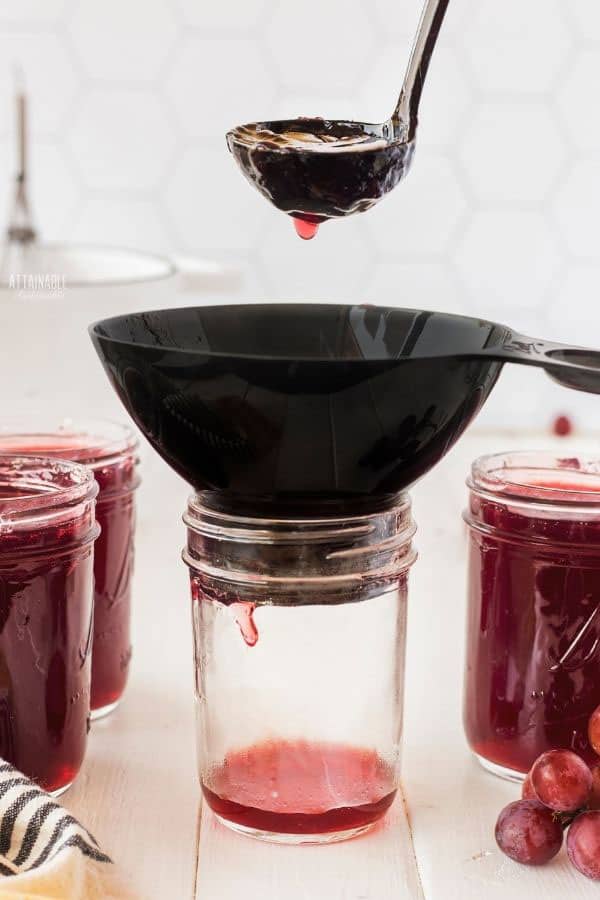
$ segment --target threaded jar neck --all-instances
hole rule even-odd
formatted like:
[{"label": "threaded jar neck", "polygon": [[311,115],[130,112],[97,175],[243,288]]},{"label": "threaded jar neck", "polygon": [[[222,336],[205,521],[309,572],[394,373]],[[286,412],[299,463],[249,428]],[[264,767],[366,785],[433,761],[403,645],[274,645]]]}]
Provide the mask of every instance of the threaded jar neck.
[{"label": "threaded jar neck", "polygon": [[386,509],[368,513],[303,517],[263,516],[240,515],[208,505],[202,493],[191,496],[184,520],[188,530],[188,541],[183,556],[190,569],[203,579],[203,588],[220,599],[236,586],[237,594],[254,603],[295,604],[356,601],[396,579],[412,565],[416,555],[411,542],[416,530],[408,494],[398,495]]}]

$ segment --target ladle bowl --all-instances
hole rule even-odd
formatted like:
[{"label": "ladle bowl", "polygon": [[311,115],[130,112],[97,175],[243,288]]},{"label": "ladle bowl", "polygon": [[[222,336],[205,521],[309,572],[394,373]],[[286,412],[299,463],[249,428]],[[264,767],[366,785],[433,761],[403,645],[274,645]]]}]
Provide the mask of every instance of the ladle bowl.
[{"label": "ladle bowl", "polygon": [[[366,211],[393,189],[408,172],[412,161],[415,143],[407,138],[405,128],[392,123],[378,124],[306,118],[255,123],[234,129],[227,134],[228,147],[246,178],[255,187],[277,208],[289,215],[316,223]],[[326,137],[333,135],[362,135],[373,140],[344,149],[330,150],[325,142],[322,150],[315,149],[314,143],[305,148],[278,142],[274,136],[292,132]],[[248,142],[245,136],[249,129],[265,138],[256,142]]]},{"label": "ladle bowl", "polygon": [[521,337],[507,327],[489,321],[421,310],[323,304],[263,304],[173,309],[120,316],[96,323],[89,332],[111,382],[132,418],[161,456],[196,489],[221,492],[237,503],[277,502],[297,506],[384,498],[409,487],[437,463],[454,444],[485,403],[506,361],[544,367],[561,384],[600,393],[600,353]]}]

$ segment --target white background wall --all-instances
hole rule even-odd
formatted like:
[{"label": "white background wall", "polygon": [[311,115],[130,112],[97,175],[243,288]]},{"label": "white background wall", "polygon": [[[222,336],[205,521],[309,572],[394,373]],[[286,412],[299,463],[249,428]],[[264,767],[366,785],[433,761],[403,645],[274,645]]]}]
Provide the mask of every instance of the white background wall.
[{"label": "white background wall", "polygon": [[[284,217],[270,208],[242,179],[225,149],[224,132],[237,122],[278,115],[314,114],[382,120],[394,106],[421,6],[420,0],[3,0],[0,4],[0,211],[7,209],[13,160],[12,64],[23,66],[32,106],[34,207],[44,238],[113,243],[166,252],[184,251],[236,261],[245,269],[244,298],[320,298],[430,307],[496,318],[537,335],[600,346],[598,217],[600,213],[600,0],[452,0],[422,105],[420,141],[412,173],[390,198],[368,214],[325,226],[313,243],[301,243]],[[483,424],[546,426],[557,412],[570,412],[580,427],[600,428],[600,401],[560,389],[538,372],[516,369],[505,373],[482,418]]]}]

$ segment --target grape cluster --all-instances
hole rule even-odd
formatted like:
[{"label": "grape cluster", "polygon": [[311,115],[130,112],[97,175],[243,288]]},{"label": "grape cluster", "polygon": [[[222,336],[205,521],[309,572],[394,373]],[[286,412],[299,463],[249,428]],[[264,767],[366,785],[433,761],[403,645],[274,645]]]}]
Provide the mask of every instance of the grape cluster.
[{"label": "grape cluster", "polygon": [[[600,762],[590,767],[576,754],[569,750],[556,749],[543,753],[534,763],[523,784],[521,800],[511,803],[502,810],[496,824],[495,835],[498,846],[511,859],[526,865],[542,865],[556,856],[562,846],[564,830],[568,829],[566,842],[568,858],[576,869],[590,879],[600,881]],[[588,732],[589,741],[595,752],[600,756],[600,706],[590,717]]]}]

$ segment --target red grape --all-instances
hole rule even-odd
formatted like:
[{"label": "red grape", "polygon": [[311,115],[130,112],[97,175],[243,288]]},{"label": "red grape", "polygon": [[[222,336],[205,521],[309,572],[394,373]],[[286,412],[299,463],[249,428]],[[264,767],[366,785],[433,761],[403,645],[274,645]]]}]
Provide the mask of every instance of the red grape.
[{"label": "red grape", "polygon": [[561,437],[565,437],[571,434],[573,430],[573,425],[571,419],[565,415],[559,415],[554,420],[552,428],[554,434]]},{"label": "red grape", "polygon": [[596,753],[600,755],[600,706],[595,709],[590,718],[588,725],[588,736],[590,744]]},{"label": "red grape", "polygon": [[554,857],[560,850],[563,838],[563,831],[559,822],[555,820],[552,811],[535,800],[522,800],[511,803],[502,810],[496,824],[495,835],[497,843],[502,852],[517,862],[528,865],[542,865]]},{"label": "red grape", "polygon": [[523,782],[521,795],[523,800],[536,800],[538,799],[532,784],[530,775],[528,774]]},{"label": "red grape", "polygon": [[580,757],[568,750],[552,750],[542,754],[533,765],[530,775],[533,788],[540,802],[555,811],[565,812],[574,811],[585,806],[592,788],[592,776],[588,767]]},{"label": "red grape", "polygon": [[569,858],[574,866],[585,876],[594,880],[600,880],[600,811],[589,811],[581,814],[575,819],[568,832],[567,841],[567,849]]}]

